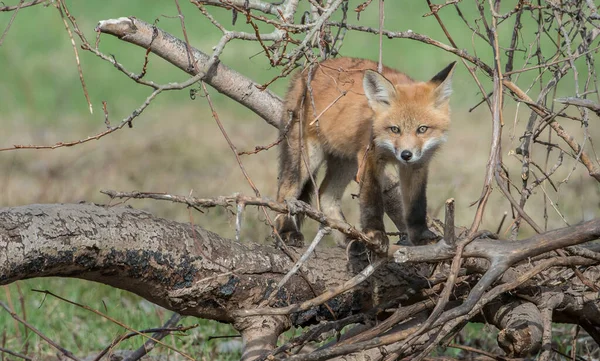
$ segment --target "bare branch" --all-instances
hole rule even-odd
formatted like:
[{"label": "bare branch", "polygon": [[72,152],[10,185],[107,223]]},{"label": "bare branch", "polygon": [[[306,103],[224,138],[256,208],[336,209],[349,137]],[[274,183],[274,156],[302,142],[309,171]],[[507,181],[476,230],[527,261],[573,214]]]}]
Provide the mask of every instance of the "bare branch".
[{"label": "bare branch", "polygon": [[1,6],[0,8],[0,12],[17,11],[22,8],[24,8],[40,4],[41,3],[46,3],[49,1],[47,0],[33,0],[28,2],[20,1],[19,5],[9,6]]},{"label": "bare branch", "polygon": [[191,206],[206,207],[213,207],[217,206],[228,207],[234,204],[241,202],[247,205],[264,206],[280,213],[290,213],[292,214],[301,213],[325,226],[335,229],[345,234],[354,239],[358,239],[370,244],[370,239],[352,226],[342,221],[334,219],[330,219],[321,212],[317,211],[304,202],[297,200],[286,200],[286,204],[281,204],[266,198],[244,196],[240,195],[229,197],[221,197],[208,199],[204,199],[157,193],[145,192],[118,192],[110,190],[100,191],[112,198],[131,198],[142,199],[146,198],[186,204]]},{"label": "bare branch", "polygon": [[583,107],[591,110],[597,114],[599,117],[600,115],[600,104],[594,102],[588,99],[582,99],[574,97],[567,97],[565,98],[559,98],[555,99],[555,101],[563,104],[574,105],[579,107]]},{"label": "bare branch", "polygon": [[[153,53],[168,61],[182,70],[193,75],[201,75],[200,78],[219,91],[252,110],[276,128],[280,122],[281,106],[281,98],[267,90],[262,91],[257,88],[258,84],[253,82],[244,76],[220,63],[215,64],[212,68],[206,68],[210,61],[210,57],[196,48],[192,48],[195,63],[199,70],[190,69],[187,57],[187,46],[185,42],[150,24],[135,18],[120,18],[100,21],[96,27],[97,31],[108,34],[146,49],[150,49]],[[153,36],[156,30],[157,35]]]}]

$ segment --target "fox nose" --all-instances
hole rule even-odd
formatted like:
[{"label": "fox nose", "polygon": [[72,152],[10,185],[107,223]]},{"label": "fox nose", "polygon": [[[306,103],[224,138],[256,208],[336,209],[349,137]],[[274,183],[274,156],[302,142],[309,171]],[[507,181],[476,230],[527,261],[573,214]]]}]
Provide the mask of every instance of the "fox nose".
[{"label": "fox nose", "polygon": [[412,157],[413,156],[412,152],[408,151],[409,150],[405,150],[401,152],[401,158],[406,161],[409,161]]}]

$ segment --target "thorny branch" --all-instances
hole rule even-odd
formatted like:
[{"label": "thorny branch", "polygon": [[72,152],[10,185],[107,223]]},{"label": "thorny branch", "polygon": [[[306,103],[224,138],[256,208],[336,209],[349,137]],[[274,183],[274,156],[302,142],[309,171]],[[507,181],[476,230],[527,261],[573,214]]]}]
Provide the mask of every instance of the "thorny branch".
[{"label": "thorny branch", "polygon": [[267,198],[253,197],[239,195],[228,197],[223,196],[216,198],[206,199],[173,195],[161,193],[141,192],[120,192],[109,190],[104,190],[101,192],[113,198],[136,199],[153,199],[185,204],[195,208],[207,208],[219,206],[228,208],[241,203],[246,206],[251,205],[267,207],[280,213],[289,213],[294,214],[301,213],[325,226],[339,231],[354,239],[359,239],[369,243],[369,238],[361,232],[345,222],[339,220],[326,217],[323,213],[316,210],[309,205],[299,200],[290,200],[285,204],[281,204]]}]

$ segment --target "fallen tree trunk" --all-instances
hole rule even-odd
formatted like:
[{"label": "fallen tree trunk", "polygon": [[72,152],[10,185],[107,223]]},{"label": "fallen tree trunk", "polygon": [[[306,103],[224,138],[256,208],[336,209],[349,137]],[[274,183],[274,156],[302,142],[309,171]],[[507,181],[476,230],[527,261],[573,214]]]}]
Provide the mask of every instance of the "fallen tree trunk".
[{"label": "fallen tree trunk", "polygon": [[[331,327],[338,328],[351,323],[364,323],[375,318],[395,317],[399,322],[417,314],[428,314],[449,272],[446,266],[387,262],[376,269],[364,282],[322,304],[291,313],[275,314],[284,307],[304,302],[356,278],[356,274],[369,265],[369,258],[359,255],[348,258],[344,251],[336,248],[323,248],[310,258],[302,269],[276,292],[276,285],[295,263],[280,250],[269,245],[240,244],[199,227],[157,218],[146,212],[125,207],[108,207],[86,204],[49,204],[0,209],[0,285],[28,278],[55,276],[79,278],[103,283],[135,293],[150,301],[181,314],[231,323],[242,333],[246,346],[245,359],[252,359],[276,347],[277,336],[291,326],[306,326],[322,321],[330,321]],[[600,324],[600,300],[597,292],[593,292],[567,269],[546,269],[533,278],[524,280],[511,291],[534,305],[543,294],[560,292],[567,295],[554,307],[553,319],[562,322],[585,322],[590,333],[597,331]],[[449,309],[460,303],[490,264],[480,258],[470,258],[464,264]],[[356,339],[345,346],[342,339],[336,353],[316,355],[314,360],[337,356],[341,350],[351,352],[359,345],[378,353],[383,350],[373,347],[390,344],[388,352],[393,351],[394,343],[382,337]],[[578,264],[585,277],[598,285],[598,253],[590,251],[589,257],[571,256],[568,264]],[[483,311],[492,313],[489,319],[500,327],[520,327],[518,315],[491,303]],[[513,282],[549,258],[546,252],[536,260],[529,260],[509,269],[498,282],[502,284]],[[600,219],[572,227],[571,232],[581,242],[600,236]],[[374,336],[397,335],[416,326],[408,323],[398,325],[395,321],[383,328],[382,323],[370,329]],[[482,246],[493,247],[493,242],[508,242],[483,239],[473,241],[465,250],[465,254],[478,257],[474,252]],[[505,349],[534,349],[511,344]],[[568,238],[569,228],[555,233]],[[411,315],[398,316],[409,309],[414,311]],[[243,312],[258,308],[257,314]],[[520,242],[530,245],[531,239]],[[299,257],[303,250],[294,250]],[[299,354],[292,359],[304,359]],[[535,344],[542,340],[528,340]]]}]

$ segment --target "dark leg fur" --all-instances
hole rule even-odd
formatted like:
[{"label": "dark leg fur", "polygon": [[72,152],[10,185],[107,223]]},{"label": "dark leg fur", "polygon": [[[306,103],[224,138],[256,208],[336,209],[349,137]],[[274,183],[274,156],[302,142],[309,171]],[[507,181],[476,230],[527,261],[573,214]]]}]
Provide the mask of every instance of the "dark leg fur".
[{"label": "dark leg fur", "polygon": [[428,241],[435,239],[436,235],[428,229],[426,219],[427,209],[426,190],[426,186],[424,183],[418,192],[418,196],[409,206],[410,208],[407,213],[406,222],[408,226],[409,238],[415,245],[419,245],[428,243]]},{"label": "dark leg fur", "polygon": [[[383,220],[384,210],[384,204],[381,184],[379,181],[379,173],[383,171],[374,159],[367,160],[360,186],[360,197],[361,225],[363,232],[370,237],[372,241],[380,246],[379,252],[383,253],[387,252],[389,241],[386,234]],[[372,154],[367,156],[373,156]]]},{"label": "dark leg fur", "polygon": [[383,197],[385,212],[395,225],[399,232],[406,232],[406,226],[405,222],[400,181],[398,177],[398,170],[395,169],[396,175],[383,174],[383,181],[382,185],[383,191]]},{"label": "dark leg fur", "polygon": [[427,180],[427,167],[415,168],[409,169],[404,169],[404,173],[400,172],[401,186],[403,193],[403,203],[405,218],[409,239],[413,244],[418,245],[425,244],[437,238],[435,234],[428,229],[426,220],[427,210],[426,190]]},{"label": "dark leg fur", "polygon": [[[293,233],[289,234],[287,244],[292,246],[299,247],[304,246],[304,238],[300,231],[305,217],[303,214],[297,214],[295,217],[295,224],[297,227]],[[312,180],[310,178],[305,182],[301,193],[298,199],[306,203],[310,204],[312,198],[315,192],[315,186]],[[312,178],[315,179],[316,171]]]},{"label": "dark leg fur", "polygon": [[[304,217],[303,215],[300,214],[296,215],[280,215],[276,220],[275,224],[278,232],[282,239],[287,245],[295,247],[300,247],[304,246],[304,238],[300,231]],[[311,196],[314,192],[314,184],[309,179],[305,184],[303,189],[298,199],[310,204]]]}]

